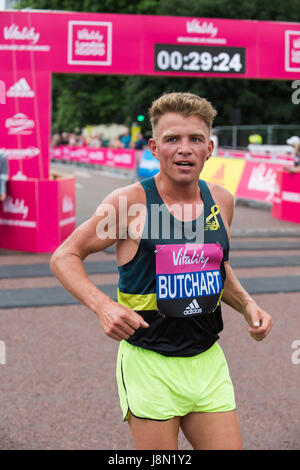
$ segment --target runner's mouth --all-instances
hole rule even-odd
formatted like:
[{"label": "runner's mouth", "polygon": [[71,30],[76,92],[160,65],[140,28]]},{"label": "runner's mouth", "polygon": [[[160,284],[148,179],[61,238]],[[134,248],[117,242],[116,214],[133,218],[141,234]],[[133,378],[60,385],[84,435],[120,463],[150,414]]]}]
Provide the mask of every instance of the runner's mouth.
[{"label": "runner's mouth", "polygon": [[182,161],[178,161],[180,162],[175,162],[176,165],[182,167],[190,167],[194,166],[194,164],[190,162]]}]

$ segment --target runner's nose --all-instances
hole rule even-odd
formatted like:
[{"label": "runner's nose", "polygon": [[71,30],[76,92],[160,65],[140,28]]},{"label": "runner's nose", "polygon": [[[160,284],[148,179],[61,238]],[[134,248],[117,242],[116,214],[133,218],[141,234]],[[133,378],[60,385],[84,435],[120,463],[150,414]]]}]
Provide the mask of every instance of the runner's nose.
[{"label": "runner's nose", "polygon": [[189,139],[181,139],[179,143],[178,152],[179,154],[183,155],[187,155],[191,154],[191,149]]}]

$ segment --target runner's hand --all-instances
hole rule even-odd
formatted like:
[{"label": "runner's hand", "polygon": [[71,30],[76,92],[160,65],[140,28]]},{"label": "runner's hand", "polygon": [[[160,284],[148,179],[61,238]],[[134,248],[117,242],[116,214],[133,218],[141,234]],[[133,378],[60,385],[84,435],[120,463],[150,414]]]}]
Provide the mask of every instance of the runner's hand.
[{"label": "runner's hand", "polygon": [[246,312],[244,315],[246,320],[249,325],[247,329],[251,337],[257,341],[260,341],[265,338],[271,329],[273,325],[273,321],[270,315],[254,303],[249,303],[246,308]]},{"label": "runner's hand", "polygon": [[148,328],[149,324],[145,322],[142,316],[141,316],[131,309],[111,300],[104,303],[102,307],[101,311],[99,315],[100,322],[104,331],[106,335],[120,342],[123,339],[127,339],[134,334],[137,329],[141,327]]}]

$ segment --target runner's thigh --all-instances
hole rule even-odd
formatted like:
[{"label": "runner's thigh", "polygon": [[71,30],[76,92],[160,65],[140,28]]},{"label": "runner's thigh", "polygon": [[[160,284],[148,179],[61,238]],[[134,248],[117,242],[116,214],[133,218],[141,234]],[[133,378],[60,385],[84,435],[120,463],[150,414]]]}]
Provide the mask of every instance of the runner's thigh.
[{"label": "runner's thigh", "polygon": [[130,414],[129,419],[129,425],[134,443],[137,450],[178,450],[178,438],[180,418],[176,417],[163,421],[152,420],[136,418]]},{"label": "runner's thigh", "polygon": [[223,412],[196,412],[190,413],[181,418],[180,426],[185,436],[194,448],[198,450],[238,450],[242,449],[242,441],[239,423],[236,410]]}]

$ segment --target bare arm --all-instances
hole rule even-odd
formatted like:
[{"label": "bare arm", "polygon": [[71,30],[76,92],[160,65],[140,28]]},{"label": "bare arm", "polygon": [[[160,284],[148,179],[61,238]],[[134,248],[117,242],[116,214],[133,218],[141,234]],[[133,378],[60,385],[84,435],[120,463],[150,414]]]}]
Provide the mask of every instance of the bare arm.
[{"label": "bare arm", "polygon": [[[50,261],[50,266],[52,271],[66,289],[77,299],[88,307],[96,314],[103,301],[107,300],[107,296],[103,293],[89,280],[83,264],[84,259],[91,253],[102,250],[111,245],[112,243],[109,244],[95,240],[97,219],[95,215],[78,227],[63,243],[53,254]],[[99,250],[95,249],[98,245]]]},{"label": "bare arm", "polygon": [[[117,192],[106,199],[98,208],[94,215],[75,230],[53,254],[50,261],[50,266],[52,271],[62,284],[72,295],[96,314],[98,315],[101,324],[106,334],[110,337],[117,340],[126,339],[133,334],[136,329],[149,326],[142,317],[132,310],[115,302],[97,288],[95,284],[90,281],[84,268],[83,261],[89,254],[101,251],[110,246],[118,240],[121,232],[127,227],[118,227],[118,200],[119,196]],[[111,232],[108,237],[105,236],[106,228],[110,228]],[[108,219],[108,213],[110,207],[112,218]],[[110,221],[109,226],[106,224]]]},{"label": "bare arm", "polygon": [[225,263],[226,277],[222,298],[221,300],[237,311],[244,315],[245,319],[249,325],[248,330],[250,334],[255,340],[260,341],[268,334],[273,325],[272,319],[270,315],[259,307],[254,300],[243,287],[235,275],[229,263],[230,262]]},{"label": "bare arm", "polygon": [[[273,322],[271,316],[257,305],[255,301],[243,287],[237,278],[229,262],[225,262],[226,278],[223,291],[222,301],[243,315],[248,324],[248,330],[251,336],[258,341],[262,340],[269,332],[273,325]],[[212,190],[216,203],[219,205],[223,221],[227,230],[230,239],[230,226],[233,218],[234,206],[234,200],[232,195],[223,188],[217,187],[213,187]]]}]

